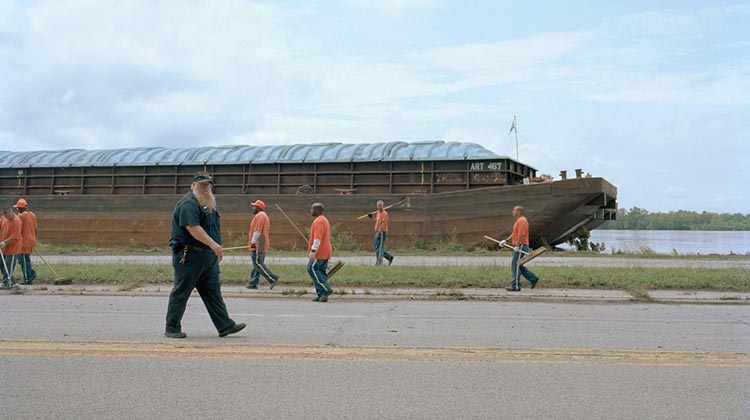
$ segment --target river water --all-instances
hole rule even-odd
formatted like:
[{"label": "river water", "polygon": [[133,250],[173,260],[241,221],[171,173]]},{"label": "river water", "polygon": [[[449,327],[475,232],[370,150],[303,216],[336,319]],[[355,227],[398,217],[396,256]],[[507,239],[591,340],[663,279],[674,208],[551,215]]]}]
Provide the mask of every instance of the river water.
[{"label": "river water", "polygon": [[591,231],[591,242],[604,242],[606,246],[606,254],[614,251],[635,252],[648,248],[658,253],[671,254],[675,251],[680,254],[750,254],[750,232],[746,231],[672,231],[600,230]]}]

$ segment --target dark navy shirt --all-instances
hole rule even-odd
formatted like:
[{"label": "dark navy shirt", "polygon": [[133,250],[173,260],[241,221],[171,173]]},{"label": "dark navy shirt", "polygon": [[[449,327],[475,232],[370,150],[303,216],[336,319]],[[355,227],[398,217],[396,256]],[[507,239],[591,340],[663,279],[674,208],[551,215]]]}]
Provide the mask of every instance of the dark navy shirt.
[{"label": "dark navy shirt", "polygon": [[192,192],[186,194],[179,200],[174,209],[171,230],[170,246],[175,252],[187,245],[208,248],[208,246],[197,240],[190,234],[186,228],[189,225],[200,225],[212,239],[219,244],[221,244],[220,224],[220,217],[217,209],[209,212],[206,207],[201,206]]}]

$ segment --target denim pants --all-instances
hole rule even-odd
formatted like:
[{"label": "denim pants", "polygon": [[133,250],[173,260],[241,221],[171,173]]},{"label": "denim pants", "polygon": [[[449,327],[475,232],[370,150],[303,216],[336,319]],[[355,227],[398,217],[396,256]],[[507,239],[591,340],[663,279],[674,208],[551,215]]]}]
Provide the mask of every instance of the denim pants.
[{"label": "denim pants", "polygon": [[33,268],[31,264],[30,254],[19,254],[18,257],[21,268],[25,282],[30,283],[37,278],[37,274]]},{"label": "denim pants", "polygon": [[[519,289],[521,288],[519,274],[531,282],[539,280],[537,276],[524,266],[518,267],[517,263],[520,258],[522,254],[519,252],[514,252],[513,255],[511,264],[512,268],[512,280],[511,287]],[[528,245],[522,245],[521,248],[524,252],[530,252]]]},{"label": "denim pants", "polygon": [[[382,251],[382,257],[388,260],[392,259],[392,255],[385,250],[385,244],[387,236],[387,232],[383,232],[381,233],[375,233],[374,242],[374,248],[376,255],[376,259],[379,255],[377,254]],[[382,250],[381,248],[382,245]]]},{"label": "denim pants", "polygon": [[328,283],[327,268],[328,260],[320,260],[316,259],[308,261],[307,269],[308,273],[313,281],[317,294],[319,297],[333,292]]},{"label": "denim pants", "polygon": [[166,332],[181,332],[181,320],[184,314],[188,301],[193,289],[197,289],[211,319],[217,330],[221,331],[236,324],[229,316],[221,294],[219,265],[217,256],[211,252],[202,253],[190,250],[184,263],[179,263],[183,253],[173,253],[172,264],[174,268],[174,287],[170,294],[166,318]]},{"label": "denim pants", "polygon": [[269,283],[273,283],[277,280],[277,276],[271,272],[269,268],[264,264],[266,253],[257,253],[253,250],[250,254],[253,265],[253,269],[250,275],[249,281],[249,285],[258,285],[260,276],[263,276]]},{"label": "denim pants", "polygon": [[[13,274],[15,267],[15,265],[18,259],[18,255],[9,255],[3,254],[4,264],[0,265],[0,270],[2,273],[3,278],[3,282],[9,285],[15,284],[15,280]],[[7,265],[7,271],[5,270]]]}]

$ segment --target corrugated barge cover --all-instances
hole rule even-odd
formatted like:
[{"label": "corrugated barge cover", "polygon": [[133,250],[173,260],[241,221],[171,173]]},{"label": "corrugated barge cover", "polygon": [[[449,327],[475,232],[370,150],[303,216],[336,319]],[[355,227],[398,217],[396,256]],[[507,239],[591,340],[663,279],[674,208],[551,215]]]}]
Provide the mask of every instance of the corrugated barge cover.
[{"label": "corrugated barge cover", "polygon": [[494,159],[508,158],[499,156],[476,143],[435,141],[437,142],[394,142],[351,144],[333,143],[304,144],[273,146],[258,146],[240,145],[211,147],[173,148],[153,147],[100,150],[90,150],[76,149],[53,151],[0,152],[0,168],[55,167],[78,167],[131,166],[227,164],[263,164],[313,162],[327,163],[350,162],[423,160],[428,161]]}]

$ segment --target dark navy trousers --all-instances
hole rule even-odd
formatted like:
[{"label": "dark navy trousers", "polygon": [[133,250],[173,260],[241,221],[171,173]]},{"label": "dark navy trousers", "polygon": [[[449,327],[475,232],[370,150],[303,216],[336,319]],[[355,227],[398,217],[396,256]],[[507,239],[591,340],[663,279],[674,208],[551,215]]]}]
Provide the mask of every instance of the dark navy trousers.
[{"label": "dark navy trousers", "polygon": [[181,332],[181,320],[184,314],[192,290],[197,289],[217,330],[221,331],[236,324],[229,316],[220,291],[220,275],[218,257],[212,252],[199,252],[190,250],[184,263],[179,263],[183,253],[173,253],[172,264],[174,268],[174,285],[169,297],[169,301],[166,318],[166,332]]}]

